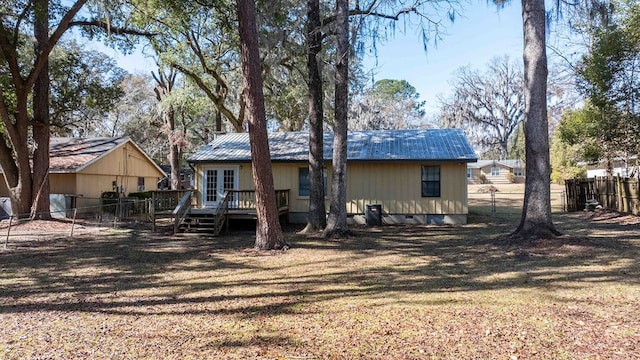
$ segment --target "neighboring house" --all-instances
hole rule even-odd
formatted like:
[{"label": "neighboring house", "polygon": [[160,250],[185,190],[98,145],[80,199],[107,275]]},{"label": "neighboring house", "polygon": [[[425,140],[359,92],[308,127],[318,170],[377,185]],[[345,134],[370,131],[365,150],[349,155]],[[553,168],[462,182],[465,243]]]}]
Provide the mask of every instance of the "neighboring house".
[{"label": "neighboring house", "polygon": [[[162,169],[158,166],[128,137],[118,138],[52,138],[50,145],[50,190],[52,202],[52,212],[73,207],[92,207],[98,205],[100,196],[103,192],[116,191],[124,195],[140,191],[156,190],[158,181],[166,176]],[[8,197],[8,190],[5,185],[4,176],[0,171],[0,197]]]},{"label": "neighboring house", "polygon": [[[180,168],[180,188],[177,190],[185,189],[189,189],[193,188],[194,184],[193,177],[193,169],[189,168]],[[158,188],[162,190],[170,188],[171,174],[171,165],[160,165],[161,169],[168,175],[164,178],[158,183]]]},{"label": "neighboring house", "polygon": [[[461,129],[425,129],[418,130],[354,131],[348,134],[347,188],[347,212],[351,221],[364,224],[364,215],[368,205],[381,205],[383,223],[397,223],[462,224],[467,222],[468,206],[466,175],[467,164],[476,161],[477,157]],[[217,207],[225,190],[254,190],[248,133],[233,133],[219,136],[213,141],[196,152],[188,160],[195,168],[195,201],[198,207]],[[270,133],[269,139],[275,190],[289,190],[289,221],[295,223],[305,223],[308,210],[309,190],[308,154],[309,150],[308,133],[300,132]],[[328,192],[331,187],[331,167],[333,135],[325,133],[324,140],[325,178],[325,191],[329,205]]]},{"label": "neighboring house", "polygon": [[524,183],[525,179],[525,168],[524,163],[520,160],[479,160],[475,163],[469,164],[467,171],[468,184],[497,184],[520,183]]},{"label": "neighboring house", "polygon": [[[638,177],[640,174],[639,170],[640,166],[640,162],[638,161],[637,156],[631,156],[627,158],[615,157],[611,162],[613,174],[611,175],[625,178],[628,177]],[[598,162],[594,163],[579,162],[578,165],[586,166],[587,170],[587,178],[602,177],[608,176],[607,171],[607,160],[602,160]]]}]

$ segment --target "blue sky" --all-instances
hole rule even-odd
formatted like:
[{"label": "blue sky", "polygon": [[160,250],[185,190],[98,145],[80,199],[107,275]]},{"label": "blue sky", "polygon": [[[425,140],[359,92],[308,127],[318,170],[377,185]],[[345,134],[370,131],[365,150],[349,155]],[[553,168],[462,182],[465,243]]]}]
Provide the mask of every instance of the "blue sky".
[{"label": "blue sky", "polygon": [[[487,4],[486,0],[471,0],[473,4],[467,4],[461,15],[456,18],[454,23],[445,25],[443,38],[436,45],[430,44],[425,54],[421,38],[415,30],[408,29],[405,34],[398,32],[394,38],[378,46],[377,63],[373,56],[366,56],[364,63],[368,70],[373,70],[375,80],[386,79],[406,80],[413,85],[426,103],[427,113],[431,115],[437,113],[438,107],[437,95],[442,94],[446,95],[451,92],[449,82],[457,68],[468,66],[482,70],[493,57],[507,55],[518,61],[522,57],[522,22],[520,1],[513,0],[502,9],[498,10],[495,6]],[[117,51],[103,46],[97,46],[100,50],[115,58],[123,68],[131,72],[140,72],[147,73],[155,67],[151,59],[146,59],[138,53],[131,56],[124,56]]]},{"label": "blue sky", "polygon": [[410,30],[405,35],[399,34],[384,45],[378,46],[377,67],[375,57],[365,58],[365,66],[373,68],[375,80],[386,79],[406,80],[416,88],[422,99],[426,101],[427,114],[436,114],[438,107],[437,94],[449,95],[451,91],[449,82],[458,68],[465,66],[483,70],[494,56],[508,55],[519,62],[522,57],[523,45],[521,7],[520,1],[513,1],[500,10],[482,0],[473,0],[473,4],[467,6],[453,24],[447,24],[446,33],[436,46],[431,45],[425,54],[420,36]]}]

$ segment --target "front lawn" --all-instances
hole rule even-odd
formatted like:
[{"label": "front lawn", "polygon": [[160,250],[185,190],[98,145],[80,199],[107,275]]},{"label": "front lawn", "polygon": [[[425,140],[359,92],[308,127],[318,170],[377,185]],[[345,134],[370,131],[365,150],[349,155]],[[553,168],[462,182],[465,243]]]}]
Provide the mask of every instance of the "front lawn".
[{"label": "front lawn", "polygon": [[[472,212],[469,226],[424,226],[357,228],[353,237],[336,241],[302,237],[286,232],[292,248],[285,252],[253,252],[253,231],[238,231],[220,238],[160,235],[146,230],[106,230],[81,233],[70,239],[67,235],[12,238],[7,250],[0,250],[0,358],[5,359],[623,359],[640,358],[640,227],[637,218],[607,212],[554,214],[554,222],[566,235],[559,239],[518,246],[505,241],[503,236],[516,227],[512,216],[500,218]],[[6,232],[0,226],[0,241]]]}]

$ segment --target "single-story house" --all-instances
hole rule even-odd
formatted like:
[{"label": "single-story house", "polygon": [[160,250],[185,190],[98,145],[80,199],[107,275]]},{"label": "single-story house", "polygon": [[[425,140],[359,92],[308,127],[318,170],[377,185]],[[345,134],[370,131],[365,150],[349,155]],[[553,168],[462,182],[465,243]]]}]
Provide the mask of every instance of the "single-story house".
[{"label": "single-story house", "polygon": [[467,170],[467,178],[469,184],[496,184],[519,183],[525,183],[525,168],[524,163],[518,159],[516,160],[479,160],[475,163],[470,163]]},{"label": "single-story house", "polygon": [[[466,174],[467,164],[477,161],[477,156],[461,129],[422,129],[415,130],[353,131],[348,134],[347,183],[347,211],[350,221],[364,224],[367,205],[379,205],[383,223],[456,224],[467,223],[468,203]],[[217,207],[226,190],[253,190],[249,136],[245,133],[222,134],[189,157],[188,162],[195,168],[195,207]],[[289,190],[289,209],[288,220],[293,223],[305,223],[308,211],[309,191],[308,164],[309,134],[305,132],[280,132],[269,134],[269,141],[275,190]],[[331,181],[333,142],[333,133],[324,133],[325,185],[328,209]]]},{"label": "single-story house", "polygon": [[[52,211],[56,212],[73,207],[90,207],[98,205],[100,196],[103,192],[116,191],[124,195],[140,191],[157,190],[157,182],[166,176],[165,172],[128,137],[109,138],[101,137],[92,138],[52,138],[50,144],[50,190],[52,202]],[[0,198],[8,198],[8,191],[0,168]]]},{"label": "single-story house", "polygon": [[[614,157],[611,161],[613,176],[617,176],[625,178],[628,177],[639,177],[640,162],[636,156],[630,156],[628,157]],[[592,163],[581,162],[577,165],[586,166],[587,170],[587,178],[604,177],[608,176],[607,171],[607,160],[605,159],[596,162],[590,162]]]}]

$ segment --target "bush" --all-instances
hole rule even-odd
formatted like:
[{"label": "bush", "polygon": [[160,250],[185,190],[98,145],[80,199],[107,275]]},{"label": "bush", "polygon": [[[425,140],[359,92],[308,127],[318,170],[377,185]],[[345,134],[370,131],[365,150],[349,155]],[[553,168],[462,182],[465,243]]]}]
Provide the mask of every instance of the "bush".
[{"label": "bush", "polygon": [[516,176],[511,172],[507,173],[506,172],[505,176],[510,183],[515,183],[516,181]]},{"label": "bush", "polygon": [[564,167],[553,168],[551,176],[551,182],[558,184],[564,184],[564,180],[573,179],[579,178],[583,179],[587,177],[587,170],[585,166],[562,166]]},{"label": "bush", "polygon": [[478,177],[478,180],[479,178],[481,184],[486,184],[487,182],[487,178],[485,174],[484,173],[480,173]]}]

